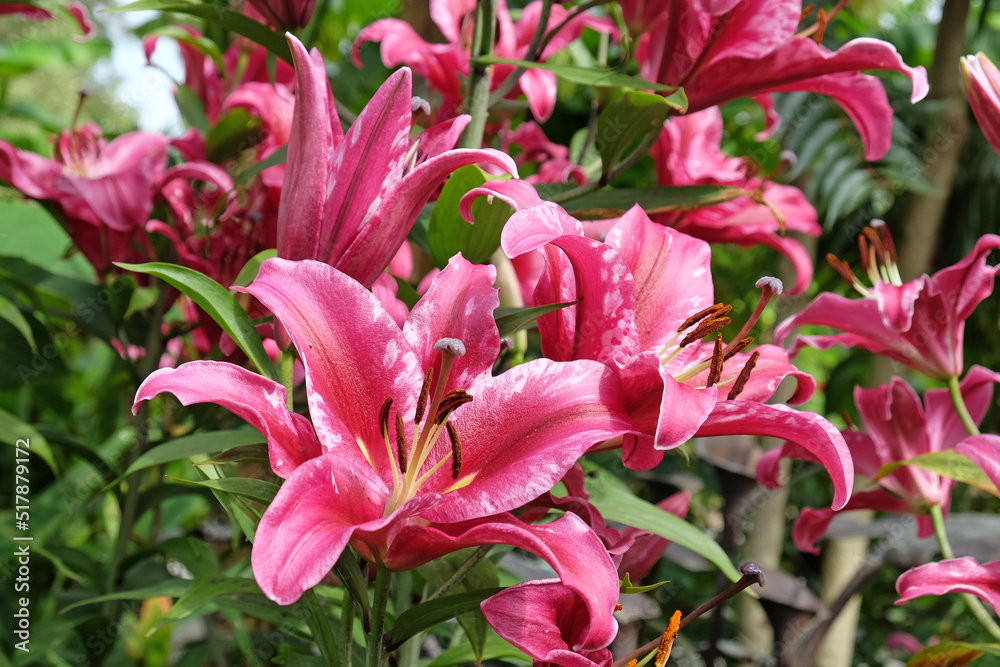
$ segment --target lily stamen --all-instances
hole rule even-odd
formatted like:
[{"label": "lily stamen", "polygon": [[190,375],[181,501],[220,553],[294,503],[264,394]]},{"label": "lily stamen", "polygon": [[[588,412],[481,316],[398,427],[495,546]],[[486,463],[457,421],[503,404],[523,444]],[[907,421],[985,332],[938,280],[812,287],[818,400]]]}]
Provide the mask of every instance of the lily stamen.
[{"label": "lily stamen", "polygon": [[457,431],[451,422],[445,422],[445,426],[451,443],[452,451],[452,478],[457,480],[461,473],[462,463],[462,451],[460,442]]},{"label": "lily stamen", "polygon": [[401,473],[404,474],[407,472],[407,457],[405,441],[405,428],[401,414],[397,411],[396,416],[396,441],[399,466]]},{"label": "lily stamen", "polygon": [[[696,329],[691,332],[684,337],[678,346],[680,349],[703,338],[707,335],[714,333],[731,323],[731,318],[727,317],[721,317],[707,319],[701,322]],[[732,307],[727,305],[727,312]]]},{"label": "lily stamen", "polygon": [[727,397],[727,400],[735,400],[742,391],[749,380],[751,373],[757,362],[760,356],[759,350],[755,350],[736,379],[734,384]]},{"label": "lily stamen", "polygon": [[[858,240],[860,259],[863,268],[873,286],[880,282],[901,287],[903,282],[899,273],[895,246],[888,228],[884,221],[876,219],[871,221],[870,226],[864,228]],[[829,253],[826,259],[854,289],[865,298],[875,298],[873,291],[862,283],[853,273],[848,264]]]},{"label": "lily stamen", "polygon": [[433,366],[426,373],[419,393],[415,416],[415,422],[419,424],[423,417],[426,409],[430,385],[433,378]]},{"label": "lily stamen", "polygon": [[710,363],[706,387],[710,387],[716,384],[721,378],[723,367],[723,347],[722,334],[717,332],[716,336],[713,354]]},{"label": "lily stamen", "polygon": [[654,661],[655,667],[664,667],[671,653],[673,643],[676,638],[680,628],[681,612],[678,610],[673,613],[667,628],[662,636]]}]

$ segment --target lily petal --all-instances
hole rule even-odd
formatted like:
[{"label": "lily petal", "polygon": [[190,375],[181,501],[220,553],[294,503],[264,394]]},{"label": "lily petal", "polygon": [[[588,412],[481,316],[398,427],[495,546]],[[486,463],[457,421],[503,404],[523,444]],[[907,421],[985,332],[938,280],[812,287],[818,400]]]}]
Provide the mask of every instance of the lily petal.
[{"label": "lily petal", "polygon": [[926,564],[909,570],[901,575],[896,584],[896,589],[900,596],[895,604],[899,605],[924,595],[940,595],[956,592],[972,594],[993,606],[994,610],[1000,613],[1000,561],[981,564],[971,556]]}]

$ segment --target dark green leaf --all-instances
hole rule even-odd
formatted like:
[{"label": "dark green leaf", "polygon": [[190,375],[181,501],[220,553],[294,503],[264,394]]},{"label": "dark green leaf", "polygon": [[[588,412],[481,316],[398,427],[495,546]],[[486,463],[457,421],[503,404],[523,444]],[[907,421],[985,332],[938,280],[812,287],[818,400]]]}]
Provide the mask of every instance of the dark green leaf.
[{"label": "dark green leaf", "polygon": [[501,339],[508,337],[541,316],[578,303],[579,302],[567,302],[528,308],[498,308],[494,310],[494,314]]},{"label": "dark green leaf", "polygon": [[630,580],[630,575],[627,571],[620,583],[620,592],[624,594],[635,594],[644,593],[655,589],[669,582],[669,580],[660,581],[654,584],[643,586],[634,586]]},{"label": "dark green leaf", "polygon": [[406,305],[408,309],[412,310],[421,297],[408,282],[397,276],[392,276],[396,282],[397,286],[397,292],[396,296]]},{"label": "dark green leaf", "polygon": [[234,286],[248,286],[255,278],[263,261],[269,258],[277,257],[277,249],[269,249],[260,252],[250,258],[240,271],[234,283]]},{"label": "dark green leaf", "polygon": [[[493,632],[491,630],[485,639],[482,660],[495,660],[512,659],[520,663],[531,663],[531,658]],[[449,667],[453,665],[476,663],[476,657],[471,646],[467,643],[462,642],[455,646],[451,647],[432,661],[428,667]]]},{"label": "dark green leaf", "polygon": [[555,73],[559,77],[570,82],[591,86],[614,87],[621,87],[639,90],[652,90],[668,92],[676,92],[677,88],[647,81],[610,70],[595,68],[589,68],[567,65],[533,62],[486,56],[471,60],[475,64],[505,64],[532,69],[541,69]]},{"label": "dark green leaf", "polygon": [[392,630],[391,637],[390,650],[393,650],[418,633],[439,623],[452,618],[459,614],[477,608],[483,600],[500,592],[503,588],[492,588],[449,595],[422,603],[408,609],[398,616]]},{"label": "dark green leaf", "polygon": [[260,338],[250,318],[228,290],[210,278],[193,269],[164,263],[155,262],[140,265],[117,263],[123,269],[156,276],[172,285],[187,295],[212,317],[237,344],[263,374],[276,382],[278,377],[272,362],[265,352]]},{"label": "dark green leaf", "polygon": [[175,579],[169,579],[157,584],[143,588],[116,592],[91,598],[74,603],[62,609],[60,613],[64,613],[83,606],[114,600],[143,600],[154,597],[178,597],[184,594],[192,584],[191,580]]},{"label": "dark green leaf", "polygon": [[0,319],[4,319],[14,327],[24,338],[28,343],[33,353],[37,353],[37,348],[31,328],[28,322],[17,306],[10,300],[0,295]]},{"label": "dark green leaf", "polygon": [[687,522],[634,495],[628,487],[610,472],[602,469],[597,469],[587,474],[587,487],[591,494],[590,502],[608,519],[649,531],[698,553],[720,568],[724,574],[733,581],[739,581],[741,575],[719,544]]},{"label": "dark green leaf", "polygon": [[245,461],[269,461],[269,451],[266,443],[260,443],[258,444],[244,445],[231,448],[224,451],[206,460],[197,462],[195,465],[201,465],[238,462]]},{"label": "dark green leaf", "polygon": [[255,478],[231,477],[223,477],[216,479],[209,479],[201,482],[190,480],[178,479],[178,481],[219,490],[225,493],[241,496],[266,504],[271,502],[280,487],[276,484]]},{"label": "dark green leaf", "polygon": [[910,658],[906,663],[907,667],[963,667],[984,654],[995,656],[1000,656],[1000,644],[977,644],[945,641],[933,646],[928,646]]},{"label": "dark green leaf", "polygon": [[[0,409],[0,441],[5,442],[17,449],[18,455],[32,453],[43,459],[56,474],[60,471],[47,440],[32,426],[20,420],[12,414]],[[6,460],[13,462],[12,457]],[[4,456],[11,456],[8,452]],[[27,447],[23,446],[27,442]]]},{"label": "dark green leaf", "polygon": [[137,458],[129,467],[125,475],[157,465],[201,454],[214,454],[236,446],[266,443],[266,438],[255,430],[246,429],[195,434],[173,440],[157,446]]},{"label": "dark green leaf", "polygon": [[217,577],[219,578],[203,579],[197,578],[191,582],[191,586],[183,593],[166,614],[155,623],[150,631],[154,631],[170,623],[184,618],[198,611],[217,598],[222,597],[229,597],[242,594],[254,594],[263,595],[255,579],[245,578]]},{"label": "dark green leaf", "polygon": [[439,267],[444,267],[449,259],[460,252],[469,261],[475,264],[485,263],[499,246],[501,229],[513,211],[508,205],[497,199],[490,205],[483,196],[478,198],[473,207],[475,223],[471,224],[462,217],[459,210],[459,202],[466,193],[492,179],[481,169],[473,164],[458,169],[450,176],[431,212],[428,228],[428,242],[432,258]]},{"label": "dark green leaf", "polygon": [[272,166],[279,164],[284,164],[287,160],[287,143],[278,149],[267,158],[248,168],[243,171],[236,177],[235,182],[238,185],[250,180],[264,170]]},{"label": "dark green leaf", "polygon": [[601,153],[603,178],[607,179],[616,165],[621,161],[627,150],[652,133],[659,135],[665,120],[676,110],[663,96],[639,91],[626,91],[624,95],[607,106],[599,116],[595,145]]},{"label": "dark green leaf", "polygon": [[[729,186],[656,186],[639,188],[608,188],[599,190],[562,202],[562,207],[576,217],[582,219],[599,219],[617,217],[623,214],[634,205],[638,204],[649,214],[670,211],[680,211],[691,210],[724,202],[746,195],[746,191],[741,188]],[[539,194],[544,198],[550,190],[539,188]]]}]

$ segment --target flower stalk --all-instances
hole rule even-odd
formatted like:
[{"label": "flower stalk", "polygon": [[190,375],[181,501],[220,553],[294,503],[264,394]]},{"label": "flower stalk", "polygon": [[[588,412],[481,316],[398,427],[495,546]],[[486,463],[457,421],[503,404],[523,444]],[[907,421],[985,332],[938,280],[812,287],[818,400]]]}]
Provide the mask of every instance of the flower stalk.
[{"label": "flower stalk", "polygon": [[374,586],[374,596],[372,606],[372,617],[371,626],[367,638],[367,667],[380,667],[387,662],[383,642],[384,638],[384,625],[390,585],[391,581],[391,572],[384,564],[378,564]]},{"label": "flower stalk", "polygon": [[490,55],[495,37],[496,0],[478,0],[475,12],[475,22],[471,53],[472,59],[467,86],[468,104],[467,111],[472,118],[459,139],[459,146],[465,148],[477,148],[481,147],[489,110],[490,96],[490,82],[493,66],[478,64],[476,58]]}]

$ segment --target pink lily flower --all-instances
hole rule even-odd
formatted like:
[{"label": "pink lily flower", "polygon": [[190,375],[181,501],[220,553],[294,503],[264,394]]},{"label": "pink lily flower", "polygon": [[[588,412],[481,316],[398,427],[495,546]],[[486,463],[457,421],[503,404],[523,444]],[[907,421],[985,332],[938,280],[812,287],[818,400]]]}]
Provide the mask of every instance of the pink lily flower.
[{"label": "pink lily flower", "polygon": [[961,58],[961,68],[970,105],[987,141],[1000,154],[1000,71],[992,61],[983,53],[979,53],[974,56],[970,55]]},{"label": "pink lily flower", "polygon": [[248,372],[221,362],[194,362],[152,374],[137,391],[137,402],[169,390],[184,403],[217,402],[268,434],[275,471],[287,479],[260,521],[251,557],[255,576],[265,594],[281,604],[291,603],[328,573],[348,543],[367,559],[397,570],[407,570],[448,552],[475,544],[506,543],[529,549],[551,563],[563,583],[583,599],[590,617],[579,646],[597,650],[612,640],[616,627],[612,614],[618,586],[614,565],[597,536],[574,514],[545,525],[529,525],[507,513],[549,490],[592,444],[630,430],[616,376],[602,364],[589,361],[563,363],[537,359],[493,378],[491,370],[501,345],[492,312],[499,304],[493,267],[473,266],[458,255],[438,274],[401,329],[369,290],[334,268],[315,261],[266,260],[247,291],[275,314],[298,350],[305,369],[307,396],[315,437],[303,432],[302,418],[287,411],[281,388],[266,379],[241,380]]},{"label": "pink lily flower", "polygon": [[[723,130],[722,115],[717,106],[698,112],[671,119],[664,124],[664,129],[651,152],[660,185],[724,185],[740,187],[759,194],[759,201],[742,197],[728,202],[684,212],[668,212],[655,215],[653,220],[712,243],[735,243],[743,247],[765,244],[784,254],[796,268],[797,280],[790,294],[801,294],[811,282],[813,274],[812,256],[800,242],[784,235],[784,230],[789,229],[813,236],[820,234],[816,211],[799,189],[748,175],[748,164],[741,159],[728,156],[720,148]],[[760,202],[765,200],[772,208]]]},{"label": "pink lily flower", "polygon": [[55,18],[52,13],[42,8],[26,3],[8,2],[4,2],[0,4],[0,15],[14,14],[18,14],[32,20],[42,20]]},{"label": "pink lily flower", "polygon": [[[913,388],[899,377],[887,384],[871,389],[856,388],[854,395],[866,431],[847,429],[843,434],[854,460],[857,474],[873,481],[877,486],[857,490],[843,510],[868,509],[915,515],[917,519],[920,537],[933,535],[933,526],[927,513],[930,506],[938,505],[947,513],[955,481],[912,466],[901,466],[890,475],[877,479],[879,470],[886,464],[908,460],[921,454],[952,449],[964,454],[963,447],[974,446],[978,438],[970,438],[953,405],[947,389],[931,389],[926,392],[922,403]],[[961,392],[972,417],[978,423],[985,415],[993,396],[993,383],[1000,381],[1000,374],[974,365],[960,384]],[[792,534],[797,546],[802,551],[818,553],[816,543],[826,531],[836,512],[828,508],[820,509],[804,508],[796,521]],[[785,457],[816,460],[793,444],[771,450],[758,461],[757,478],[766,488],[778,487],[779,459]]]},{"label": "pink lily flower", "polygon": [[854,465],[838,431],[821,416],[763,402],[772,396],[783,378],[793,376],[799,384],[791,403],[806,401],[816,386],[810,376],[794,368],[781,348],[762,344],[752,353],[743,352],[753,340],[744,338],[774,291],[773,282],[761,282],[765,297],[743,330],[726,346],[719,333],[714,344],[700,341],[729,323],[727,306],[713,303],[709,244],[652,222],[637,205],[621,218],[602,242],[584,237],[581,224],[555,204],[541,202],[529,185],[512,181],[489,184],[468,194],[462,206],[466,216],[473,197],[483,193],[501,197],[517,210],[503,230],[502,249],[511,258],[539,249],[544,250],[547,266],[535,290],[534,303],[581,302],[538,319],[543,355],[555,360],[592,359],[605,363],[619,374],[636,431],[622,439],[623,459],[630,468],[647,469],[659,464],[665,452],[696,436],[749,433],[787,438],[799,442],[823,460],[834,482],[836,507],[848,501]]},{"label": "pink lily flower", "polygon": [[900,596],[895,604],[900,605],[918,597],[926,595],[943,595],[949,593],[969,593],[990,604],[996,612],[1000,614],[1000,561],[981,564],[973,557],[964,557],[925,564],[904,572],[897,581],[896,588]]},{"label": "pink lily flower", "polygon": [[[363,67],[359,52],[362,44],[369,41],[380,42],[382,63],[390,69],[404,63],[426,79],[431,87],[442,94],[447,109],[459,109],[464,98],[463,80],[468,77],[472,19],[475,3],[467,1],[430,0],[430,16],[449,43],[431,44],[419,36],[407,22],[392,18],[380,19],[362,29],[353,46],[352,58],[356,66]],[[536,0],[526,5],[517,21],[512,21],[505,0],[497,0],[497,40],[493,50],[494,56],[510,59],[524,59],[540,19],[542,2]],[[523,91],[533,115],[539,121],[546,121],[554,111],[556,95],[556,78],[553,73],[538,69],[527,69],[507,98],[517,98]],[[584,13],[570,21],[546,47],[538,60],[543,62],[578,37],[585,26],[606,32],[610,29],[610,23]],[[512,65],[493,65],[490,89],[497,89],[515,69]],[[552,30],[568,17],[569,11],[556,3],[551,9],[547,30]]]},{"label": "pink lily flower", "polygon": [[[262,18],[263,22],[274,28],[288,30],[305,27],[309,23],[315,9],[316,0],[248,0],[243,10],[254,18]],[[250,11],[251,7],[256,12]],[[258,16],[254,16],[255,12]]]},{"label": "pink lily flower", "polygon": [[637,54],[643,78],[684,88],[691,112],[722,104],[729,100],[775,92],[809,91],[833,97],[859,129],[869,161],[883,157],[891,145],[892,111],[882,85],[876,77],[861,74],[861,70],[888,69],[904,73],[912,82],[911,102],[920,101],[928,92],[927,74],[922,67],[909,68],[891,44],[875,39],[861,38],[850,41],[834,53],[817,43],[825,26],[825,14],[818,26],[796,34],[803,13],[801,0],[728,0],[721,2],[660,2],[657,22],[638,39]]},{"label": "pink lily flower", "polygon": [[520,170],[527,163],[537,163],[537,172],[523,178],[527,183],[560,183],[574,180],[579,186],[586,182],[586,174],[583,168],[569,160],[569,148],[549,141],[540,126],[533,121],[524,121],[514,131],[506,127],[502,132],[502,147],[504,152],[511,153],[511,147],[517,147],[521,151],[514,159]]},{"label": "pink lily flower", "polygon": [[336,116],[327,93],[328,85],[321,57],[315,50],[311,59],[300,41],[288,35],[297,77],[297,90],[282,197],[278,214],[278,256],[293,259],[316,259],[331,264],[370,288],[402,245],[423,207],[439,186],[458,167],[476,163],[492,165],[516,176],[517,170],[511,157],[491,149],[453,149],[470,116],[464,115],[434,126],[410,139],[413,106],[410,69],[398,70],[382,85],[343,138],[331,129],[330,115]]},{"label": "pink lily flower", "polygon": [[991,251],[1000,247],[1000,236],[988,234],[980,238],[972,252],[959,262],[936,273],[903,283],[899,277],[893,242],[884,223],[878,221],[860,237],[862,261],[873,286],[865,287],[847,265],[831,255],[827,258],[865,299],[852,299],[828,292],[821,294],[799,313],[783,322],[775,331],[775,343],[781,345],[793,329],[806,325],[820,325],[839,329],[845,333],[833,335],[797,335],[790,344],[793,356],[804,344],[824,350],[837,345],[857,347],[891,358],[933,378],[959,377],[963,370],[963,341],[965,320],[971,315],[978,303],[990,295],[998,268],[986,263]]},{"label": "pink lily flower", "polygon": [[19,150],[7,142],[0,141],[0,178],[30,198],[53,202],[57,208],[61,222],[74,242],[101,275],[112,269],[112,262],[132,259],[132,242],[140,235],[153,207],[161,176],[166,168],[168,137],[144,132],[126,133],[108,143],[95,124],[89,122],[81,127],[74,127],[59,134],[55,139],[54,160],[33,153]]}]

